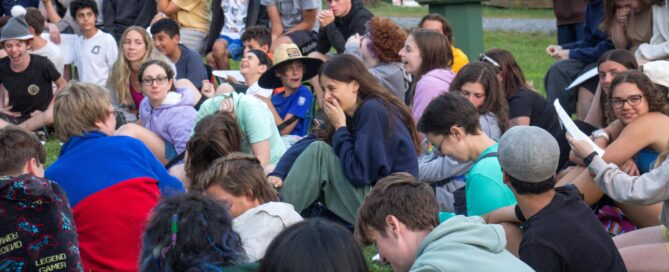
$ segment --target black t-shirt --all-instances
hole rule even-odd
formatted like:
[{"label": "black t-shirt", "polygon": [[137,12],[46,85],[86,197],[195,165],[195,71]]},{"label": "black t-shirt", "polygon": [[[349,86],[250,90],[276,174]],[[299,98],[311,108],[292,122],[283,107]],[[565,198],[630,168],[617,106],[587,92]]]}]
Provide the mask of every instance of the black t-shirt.
[{"label": "black t-shirt", "polygon": [[12,107],[12,111],[21,113],[25,116],[36,110],[45,111],[54,95],[54,92],[52,83],[59,79],[61,75],[56,69],[53,63],[45,57],[30,54],[30,62],[27,68],[22,72],[17,73],[11,70],[9,57],[0,59],[0,82],[3,84],[9,95],[9,103]]},{"label": "black t-shirt", "polygon": [[520,117],[530,117],[530,125],[540,127],[552,134],[556,138],[562,131],[556,110],[543,96],[536,92],[522,88],[507,99],[509,106],[509,119]]},{"label": "black t-shirt", "polygon": [[537,271],[626,271],[624,263],[612,240],[604,230],[600,223],[591,210],[581,199],[579,191],[573,186],[556,188],[556,193],[552,201],[545,207],[526,221],[519,209],[516,205],[516,215],[523,223],[523,233],[519,251],[520,259]]}]

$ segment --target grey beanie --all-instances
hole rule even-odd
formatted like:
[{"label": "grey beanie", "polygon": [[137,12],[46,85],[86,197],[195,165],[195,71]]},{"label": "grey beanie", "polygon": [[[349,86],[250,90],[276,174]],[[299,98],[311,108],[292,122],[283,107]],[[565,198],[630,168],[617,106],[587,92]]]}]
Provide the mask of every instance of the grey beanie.
[{"label": "grey beanie", "polygon": [[25,40],[32,39],[33,35],[29,31],[28,25],[26,21],[24,16],[19,16],[10,18],[6,25],[2,29],[0,33],[0,42],[3,42],[7,40]]},{"label": "grey beanie", "polygon": [[499,141],[498,152],[498,159],[503,171],[508,175],[520,181],[533,183],[540,182],[547,180],[554,175],[557,169],[560,152],[558,144],[554,137],[544,129],[532,126],[517,126],[510,129],[503,134]]}]

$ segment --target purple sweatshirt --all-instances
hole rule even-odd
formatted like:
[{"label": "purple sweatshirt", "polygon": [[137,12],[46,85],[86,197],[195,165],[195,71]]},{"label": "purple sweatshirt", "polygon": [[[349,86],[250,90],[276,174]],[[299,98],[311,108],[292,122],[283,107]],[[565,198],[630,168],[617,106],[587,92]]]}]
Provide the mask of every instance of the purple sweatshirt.
[{"label": "purple sweatshirt", "polygon": [[421,79],[417,82],[413,98],[413,102],[411,108],[412,115],[415,122],[418,123],[428,104],[436,97],[448,91],[449,87],[455,76],[455,73],[450,70],[444,69],[433,69],[421,77]]},{"label": "purple sweatshirt", "polygon": [[144,127],[156,134],[166,142],[172,144],[178,154],[182,153],[185,149],[196,121],[197,112],[193,107],[194,101],[194,94],[189,90],[185,88],[177,88],[176,92],[170,92],[161,105],[156,108],[152,108],[147,96],[140,102],[139,115]]}]

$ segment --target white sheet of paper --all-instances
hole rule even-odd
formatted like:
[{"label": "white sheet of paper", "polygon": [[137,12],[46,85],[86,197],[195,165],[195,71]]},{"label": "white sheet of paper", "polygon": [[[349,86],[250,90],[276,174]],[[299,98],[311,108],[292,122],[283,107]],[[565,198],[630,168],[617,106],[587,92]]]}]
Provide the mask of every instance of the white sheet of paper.
[{"label": "white sheet of paper", "polygon": [[377,253],[376,255],[372,257],[372,261],[375,261],[380,262],[380,254]]},{"label": "white sheet of paper", "polygon": [[227,81],[228,76],[231,76],[240,82],[244,82],[245,80],[241,74],[240,71],[236,70],[214,70],[212,73],[213,75],[221,78]]},{"label": "white sheet of paper", "polygon": [[605,151],[598,146],[584,133],[578,129],[578,128],[571,118],[566,112],[560,104],[559,100],[555,99],[554,105],[558,114],[560,121],[567,131],[577,140],[583,140],[587,141],[600,156],[604,155]]},{"label": "white sheet of paper", "polygon": [[569,86],[564,89],[568,90],[573,88],[596,76],[597,76],[598,72],[597,67],[595,67],[585,73],[584,73],[575,79]]}]

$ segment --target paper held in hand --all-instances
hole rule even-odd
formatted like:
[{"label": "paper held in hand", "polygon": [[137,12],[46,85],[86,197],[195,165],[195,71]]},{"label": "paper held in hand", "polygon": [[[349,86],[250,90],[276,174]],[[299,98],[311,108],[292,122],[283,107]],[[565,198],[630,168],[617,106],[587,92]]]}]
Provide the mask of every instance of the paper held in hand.
[{"label": "paper held in hand", "polygon": [[584,133],[578,129],[578,128],[571,118],[566,112],[560,104],[559,100],[555,99],[554,105],[558,114],[559,119],[566,131],[571,134],[574,139],[579,140],[584,140],[589,143],[598,154],[600,156],[604,155],[605,151],[598,146]]}]

